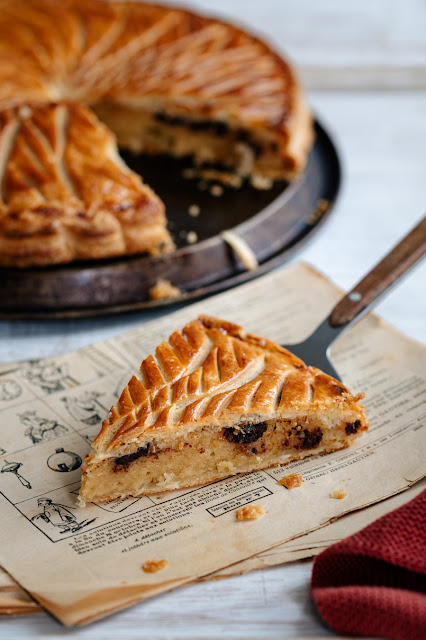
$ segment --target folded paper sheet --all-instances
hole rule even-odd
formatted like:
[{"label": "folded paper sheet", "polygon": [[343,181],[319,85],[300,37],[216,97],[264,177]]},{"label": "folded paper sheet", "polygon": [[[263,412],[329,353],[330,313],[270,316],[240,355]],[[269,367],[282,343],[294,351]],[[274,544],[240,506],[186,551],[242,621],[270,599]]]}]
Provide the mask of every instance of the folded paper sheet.
[{"label": "folded paper sheet", "polygon": [[25,615],[37,612],[41,610],[40,606],[6,573],[2,570],[0,570],[0,615]]},{"label": "folded paper sheet", "polygon": [[[142,359],[175,329],[202,313],[223,317],[281,343],[297,342],[310,333],[337,300],[340,292],[325,279],[306,265],[296,265],[182,310],[97,345],[53,359],[3,365],[0,371],[1,452],[0,463],[0,506],[2,518],[0,564],[42,605],[66,624],[83,624],[147,597],[227,567],[317,529],[344,514],[366,506],[406,489],[425,475],[426,463],[424,458],[426,402],[426,350],[373,316],[368,316],[340,338],[333,348],[333,361],[352,392],[364,391],[372,428],[347,450],[217,482],[199,488],[78,508],[76,504],[81,462],[107,411]],[[267,514],[252,522],[237,522],[236,508],[251,503],[262,504]],[[302,487],[289,491],[276,482],[292,470],[304,474]],[[158,572],[146,573],[141,568],[148,559],[167,560],[167,566]],[[338,488],[347,494],[343,501],[329,497]]]},{"label": "folded paper sheet", "polygon": [[[332,544],[360,530],[385,514],[401,506],[415,497],[426,488],[426,480],[422,479],[418,483],[398,494],[357,511],[349,513],[335,521],[325,526],[242,561],[206,576],[197,579],[196,581],[206,581],[224,578],[254,570],[286,563],[315,556]],[[42,607],[32,599],[7,573],[0,569],[0,615],[25,615],[44,611]]]}]

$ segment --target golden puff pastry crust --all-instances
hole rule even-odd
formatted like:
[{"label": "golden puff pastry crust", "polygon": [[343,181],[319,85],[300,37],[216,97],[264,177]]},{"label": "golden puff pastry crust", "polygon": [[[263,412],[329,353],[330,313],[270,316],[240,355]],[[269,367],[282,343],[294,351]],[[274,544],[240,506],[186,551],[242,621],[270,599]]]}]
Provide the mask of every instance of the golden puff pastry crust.
[{"label": "golden puff pastry crust", "polygon": [[20,266],[55,264],[77,259],[87,259],[141,252],[157,253],[173,246],[167,231],[163,204],[147,185],[122,163],[117,151],[114,135],[98,120],[92,111],[79,103],[60,103],[39,107],[17,107],[0,111],[0,155],[7,153],[7,162],[3,168],[2,195],[0,202],[0,263],[4,266]]},{"label": "golden puff pastry crust", "polygon": [[[136,214],[129,213],[110,216],[112,203],[118,209],[131,191],[132,202],[138,189],[153,217],[162,217],[161,204],[119,161],[111,136],[82,105],[89,106],[116,136],[120,146],[149,153],[167,153],[177,156],[192,155],[197,163],[216,162],[233,165],[238,174],[264,180],[291,179],[303,168],[313,138],[312,119],[292,68],[262,41],[231,24],[201,16],[182,9],[137,2],[93,0],[0,0],[0,109],[2,121],[2,139],[0,151],[0,178],[9,170],[8,185],[2,191],[0,264],[16,266],[42,265],[63,262],[82,257],[93,258],[144,251],[154,252],[171,247],[165,226],[146,229],[144,221],[136,224]],[[57,167],[48,180],[37,175],[46,167],[47,154],[55,164],[52,152],[39,140],[35,145],[29,123],[35,119],[48,121],[47,130],[58,131],[54,118],[70,120],[72,134],[80,128],[90,129],[87,142],[74,135],[61,159],[66,172],[68,159],[80,164],[75,176],[66,180]],[[56,220],[57,213],[64,219],[80,200],[91,221],[74,221],[75,230]],[[107,194],[107,207],[101,208],[97,183],[105,185],[110,176],[112,185]],[[10,174],[26,170],[30,161],[36,174],[34,185],[31,172],[15,178]],[[35,116],[23,123],[22,106],[33,109]],[[92,241],[80,240],[80,228],[84,237],[89,234],[88,226],[92,226]],[[94,141],[102,151],[93,159]],[[18,215],[19,222],[3,218],[9,214]],[[90,168],[85,186],[83,164]],[[40,243],[41,234],[46,233],[47,243]],[[38,194],[39,180],[43,183],[44,191]],[[26,237],[16,235],[26,228]],[[9,167],[17,160],[19,168]],[[51,214],[36,208],[51,209]]]},{"label": "golden puff pastry crust", "polygon": [[360,400],[362,395],[354,397],[344,385],[314,367],[309,367],[288,351],[266,338],[247,333],[239,326],[222,320],[201,316],[160,344],[154,354],[143,360],[139,373],[134,375],[104,422],[100,432],[92,444],[93,451],[83,465],[81,499],[90,501],[150,493],[200,484],[235,474],[265,467],[348,446],[368,425]]},{"label": "golden puff pastry crust", "polygon": [[164,98],[182,106],[188,112],[235,118],[253,126],[280,127],[288,126],[299,105],[300,95],[299,85],[290,66],[262,41],[231,24],[198,15],[183,9],[140,2],[93,0],[0,0],[0,51],[2,62],[0,73],[0,108],[31,102],[80,101],[89,104],[106,101],[131,104]]}]

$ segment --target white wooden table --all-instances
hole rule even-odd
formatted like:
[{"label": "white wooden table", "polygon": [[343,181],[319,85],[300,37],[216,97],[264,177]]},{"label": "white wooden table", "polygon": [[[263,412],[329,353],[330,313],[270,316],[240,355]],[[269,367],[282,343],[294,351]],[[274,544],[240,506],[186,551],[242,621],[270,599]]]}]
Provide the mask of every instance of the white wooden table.
[{"label": "white wooden table", "polygon": [[[300,71],[310,89],[310,102],[319,117],[336,137],[343,158],[345,178],[341,196],[327,227],[296,257],[310,262],[344,288],[350,287],[423,215],[426,208],[426,6],[419,0],[373,0],[369,2],[340,3],[336,0],[302,0],[297,3],[286,0],[215,0],[214,13],[245,20],[285,47],[300,65]],[[162,638],[303,638],[336,636],[321,623],[309,599],[309,582],[312,562],[304,561],[260,571],[226,580],[189,586],[158,597],[83,629],[67,630],[45,614],[0,621],[0,638],[66,637],[99,639]],[[153,318],[158,311],[89,320],[54,322],[0,322],[0,361],[56,355],[111,336]],[[424,262],[379,305],[378,312],[411,337],[426,341],[426,266]],[[214,4],[208,0],[198,0],[193,6],[208,9]]]}]

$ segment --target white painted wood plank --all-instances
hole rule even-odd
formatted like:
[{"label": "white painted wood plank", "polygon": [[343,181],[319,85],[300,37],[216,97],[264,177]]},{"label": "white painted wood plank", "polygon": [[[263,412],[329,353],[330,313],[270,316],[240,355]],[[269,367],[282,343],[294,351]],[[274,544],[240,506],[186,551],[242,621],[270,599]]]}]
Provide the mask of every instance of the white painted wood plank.
[{"label": "white painted wood plank", "polygon": [[[426,161],[426,94],[420,93],[372,93],[364,94],[320,93],[311,95],[311,102],[318,114],[336,134],[344,165],[344,186],[333,217],[323,233],[298,255],[298,259],[309,260],[345,289],[349,288],[389,251],[426,213],[426,183],[424,176]],[[422,342],[426,342],[426,261],[422,262],[377,307],[377,312],[402,331]]]},{"label": "white painted wood plank", "polygon": [[69,632],[46,614],[41,614],[19,619],[3,619],[0,625],[0,638],[20,638],[41,637],[54,640],[68,636],[80,640],[139,640],[144,637],[153,640],[182,640],[224,638],[240,638],[246,640],[257,638],[324,638],[337,637],[320,622],[309,598],[306,586],[310,580],[311,562],[291,563],[283,568],[274,568],[253,572],[249,574],[215,582],[191,585],[149,600],[87,627]]}]

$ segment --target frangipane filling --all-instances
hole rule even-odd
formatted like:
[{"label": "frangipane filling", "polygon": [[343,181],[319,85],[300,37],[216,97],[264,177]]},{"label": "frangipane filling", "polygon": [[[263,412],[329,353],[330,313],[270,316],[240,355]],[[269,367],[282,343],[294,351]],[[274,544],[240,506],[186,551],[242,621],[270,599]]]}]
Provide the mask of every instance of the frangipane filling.
[{"label": "frangipane filling", "polygon": [[[171,436],[161,440],[155,438],[129,453],[116,457],[106,457],[91,469],[91,481],[85,485],[86,499],[90,499],[90,484],[96,484],[97,492],[95,499],[99,500],[143,493],[154,493],[187,485],[197,485],[239,473],[300,459],[310,455],[335,450],[348,446],[356,436],[361,424],[359,420],[352,423],[341,421],[331,429],[330,422],[317,417],[313,418],[307,416],[293,420],[267,420],[263,422],[247,422],[219,430],[213,427],[199,427],[181,439]],[[102,482],[102,477],[108,478],[108,494],[100,497],[98,492]]]},{"label": "frangipane filling", "polygon": [[282,136],[272,130],[246,130],[240,125],[219,120],[197,118],[175,113],[169,113],[161,109],[155,111],[133,108],[121,105],[102,103],[93,107],[101,120],[114,130],[119,145],[135,152],[163,153],[179,157],[192,156],[196,164],[219,164],[225,168],[232,169],[240,176],[258,175],[272,180],[292,177],[294,170],[293,161],[280,151],[283,144]]}]

